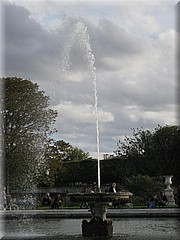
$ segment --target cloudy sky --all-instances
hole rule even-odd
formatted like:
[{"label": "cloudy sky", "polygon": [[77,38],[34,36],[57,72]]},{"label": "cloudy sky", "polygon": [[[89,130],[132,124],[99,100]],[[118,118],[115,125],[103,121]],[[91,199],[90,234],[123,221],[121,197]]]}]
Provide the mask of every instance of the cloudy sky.
[{"label": "cloudy sky", "polygon": [[94,105],[94,81],[97,85],[98,120],[100,147],[100,157],[104,153],[112,153],[117,147],[118,140],[122,140],[126,134],[132,136],[132,128],[153,129],[159,125],[172,125],[177,124],[176,90],[177,86],[176,75],[176,55],[175,6],[178,0],[140,1],[133,0],[105,1],[59,1],[48,0],[44,1],[6,1],[2,4],[4,37],[5,52],[4,59],[5,66],[3,76],[16,76],[31,80],[39,85],[51,99],[51,108],[59,110],[56,125],[58,133],[53,137],[57,140],[62,139],[77,147],[82,149],[93,157],[97,157],[96,140],[96,123],[97,117]]}]

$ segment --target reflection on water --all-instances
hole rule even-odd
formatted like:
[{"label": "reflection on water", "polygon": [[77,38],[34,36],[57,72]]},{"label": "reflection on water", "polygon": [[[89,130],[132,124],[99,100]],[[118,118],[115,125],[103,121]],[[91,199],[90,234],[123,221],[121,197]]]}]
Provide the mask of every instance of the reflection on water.
[{"label": "reflection on water", "polygon": [[[60,239],[58,240],[90,239],[81,237],[81,227],[82,219],[55,219],[39,219],[5,220],[5,236],[1,239],[40,239],[49,240]],[[113,240],[148,240],[152,239],[171,240],[180,240],[180,218],[124,218],[122,219],[113,219],[113,228],[114,226]]]}]

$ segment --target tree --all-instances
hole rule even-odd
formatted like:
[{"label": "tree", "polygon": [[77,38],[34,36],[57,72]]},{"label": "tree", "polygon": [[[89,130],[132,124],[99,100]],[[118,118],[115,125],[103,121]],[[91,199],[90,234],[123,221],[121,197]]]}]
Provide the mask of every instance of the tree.
[{"label": "tree", "polygon": [[137,129],[133,129],[133,135],[134,136],[130,137],[125,136],[124,142],[119,141],[117,145],[118,145],[118,149],[115,152],[117,156],[122,157],[120,156],[124,156],[127,158],[126,165],[128,165],[128,170],[129,174],[133,175],[138,174],[147,174],[151,175],[155,174],[155,170],[153,167],[152,163],[153,159],[152,144],[153,132],[149,131],[150,130]]},{"label": "tree", "polygon": [[117,157],[113,159],[109,159],[101,161],[101,182],[104,184],[115,182],[122,184],[124,180],[127,176],[126,166],[127,158],[126,158],[122,156],[121,157]]},{"label": "tree", "polygon": [[97,177],[96,176],[96,172],[94,169],[97,167],[96,164],[97,161],[92,161],[94,160],[90,157],[88,151],[87,153],[76,147],[73,147],[69,149],[67,154],[66,155],[66,160],[63,165],[64,175],[63,177],[65,182],[82,182],[86,183],[94,181],[96,181]]},{"label": "tree", "polygon": [[85,162],[85,160],[90,160],[89,153],[85,153],[80,149],[69,144],[62,140],[54,141],[56,140],[50,139],[46,150],[46,154],[45,161],[42,168],[41,169],[41,173],[39,179],[39,185],[44,186],[48,186],[53,187],[61,185],[65,182],[82,181],[81,173],[86,171],[82,171],[81,167],[80,166],[80,162]]},{"label": "tree", "polygon": [[164,175],[174,175],[174,178],[179,184],[180,180],[180,176],[179,172],[180,166],[180,132],[178,126],[171,126],[165,125],[167,126],[157,126],[159,127],[154,130],[156,130],[153,135],[153,148],[152,146],[154,158],[156,162],[156,166],[159,170],[159,174]]},{"label": "tree", "polygon": [[129,172],[133,175],[139,174],[153,176],[160,176],[168,174],[173,174],[176,181],[180,181],[180,178],[178,170],[180,167],[180,132],[177,126],[169,126],[167,125],[163,127],[159,126],[150,132],[149,130],[137,129],[138,130],[133,129],[133,137],[125,137],[125,140],[122,144],[119,140],[118,145],[118,149],[115,151],[117,156],[121,156],[123,155],[127,157],[127,161]]},{"label": "tree", "polygon": [[49,97],[44,95],[44,92],[39,90],[39,86],[35,83],[33,83],[29,80],[16,77],[1,78],[4,84],[4,94],[3,98],[4,106],[3,112],[4,120],[5,155],[6,183],[10,190],[28,188],[33,185],[39,171],[39,169],[44,160],[44,152],[47,140],[50,134],[54,131],[51,126],[55,121],[57,114],[57,112],[49,108],[50,102]]},{"label": "tree", "polygon": [[95,159],[86,159],[82,161],[74,161],[64,162],[63,165],[63,174],[59,173],[58,180],[58,184],[60,187],[62,183],[78,183],[76,182],[89,183],[96,182],[97,178],[97,160]]}]

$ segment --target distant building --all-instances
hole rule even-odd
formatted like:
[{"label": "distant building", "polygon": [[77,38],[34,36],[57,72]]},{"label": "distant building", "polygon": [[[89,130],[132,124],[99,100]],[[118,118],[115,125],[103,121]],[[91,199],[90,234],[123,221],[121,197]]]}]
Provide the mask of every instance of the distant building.
[{"label": "distant building", "polygon": [[105,160],[109,158],[109,154],[105,153],[104,155],[103,153],[103,159]]},{"label": "distant building", "polygon": [[105,153],[103,155],[103,160],[112,159],[114,158],[114,155],[113,154]]}]

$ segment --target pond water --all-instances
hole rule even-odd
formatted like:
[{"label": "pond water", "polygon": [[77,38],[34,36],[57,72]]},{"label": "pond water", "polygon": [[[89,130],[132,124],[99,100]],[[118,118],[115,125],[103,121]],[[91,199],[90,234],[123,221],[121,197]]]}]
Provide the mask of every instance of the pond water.
[{"label": "pond water", "polygon": [[[88,238],[83,238],[81,234],[81,224],[83,219],[59,219],[26,219],[6,220],[4,226],[5,236],[1,239],[40,239],[49,240],[60,239],[58,240],[90,239]],[[113,240],[148,240],[152,239],[171,240],[180,240],[180,218],[122,218],[120,219],[113,219]]]},{"label": "pond water", "polygon": [[[83,219],[59,219],[55,218],[49,219],[37,219],[30,218],[26,219],[5,220],[4,229],[5,235],[2,239],[38,239],[51,240],[58,239],[62,240],[87,239],[89,238],[83,238],[81,234],[81,224]],[[180,240],[180,218],[122,218],[120,219],[113,219],[113,240],[135,240],[137,239],[142,240],[159,239],[164,240],[168,239],[175,240]]]}]

